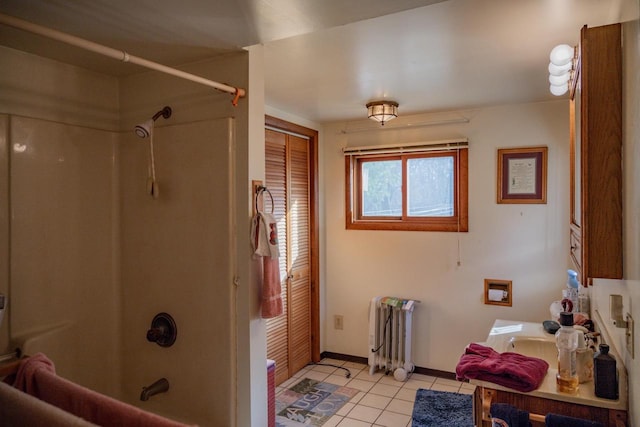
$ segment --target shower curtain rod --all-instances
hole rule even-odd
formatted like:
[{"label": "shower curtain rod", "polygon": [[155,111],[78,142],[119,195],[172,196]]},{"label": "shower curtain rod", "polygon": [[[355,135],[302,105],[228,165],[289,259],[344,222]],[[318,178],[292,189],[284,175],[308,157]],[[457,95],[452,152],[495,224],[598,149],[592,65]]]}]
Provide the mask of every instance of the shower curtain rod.
[{"label": "shower curtain rod", "polygon": [[245,97],[246,93],[244,89],[223,84],[173,68],[132,55],[124,51],[102,45],[68,34],[0,13],[0,23],[43,36],[68,44],[125,62],[131,63],[178,77],[208,86],[221,91],[235,95],[231,103],[236,106],[240,97]]}]

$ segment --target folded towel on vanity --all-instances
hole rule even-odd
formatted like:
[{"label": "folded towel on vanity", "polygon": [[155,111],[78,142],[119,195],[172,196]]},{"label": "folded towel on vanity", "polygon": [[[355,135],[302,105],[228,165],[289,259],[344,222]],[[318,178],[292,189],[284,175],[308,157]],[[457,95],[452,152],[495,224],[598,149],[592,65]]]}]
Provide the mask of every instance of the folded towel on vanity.
[{"label": "folded towel on vanity", "polygon": [[601,423],[588,420],[576,418],[550,413],[545,416],[545,426],[548,427],[605,427]]},{"label": "folded towel on vanity", "polygon": [[529,392],[538,388],[544,379],[549,367],[548,363],[544,360],[508,352],[500,353],[488,347],[475,343],[470,343],[460,359],[456,368],[456,376],[458,380],[469,379],[476,379],[491,382],[508,387],[521,392]]},{"label": "folded towel on vanity", "polygon": [[493,403],[490,408],[490,415],[492,419],[495,418],[502,420],[508,427],[530,427],[531,423],[529,419],[529,414],[527,411],[521,410],[511,405],[503,403]]},{"label": "folded towel on vanity", "polygon": [[69,413],[100,426],[154,427],[186,427],[183,423],[176,422],[125,403],[79,385],[56,375],[53,363],[42,352],[33,356],[24,358],[18,368],[13,386],[22,391]]},{"label": "folded towel on vanity", "polygon": [[263,275],[261,306],[261,316],[264,318],[271,318],[279,316],[283,313],[283,304],[281,296],[281,286],[279,264],[279,250],[277,232],[277,222],[272,214],[265,213],[258,211],[252,221],[252,243],[254,250],[254,255],[259,256],[263,258]]}]

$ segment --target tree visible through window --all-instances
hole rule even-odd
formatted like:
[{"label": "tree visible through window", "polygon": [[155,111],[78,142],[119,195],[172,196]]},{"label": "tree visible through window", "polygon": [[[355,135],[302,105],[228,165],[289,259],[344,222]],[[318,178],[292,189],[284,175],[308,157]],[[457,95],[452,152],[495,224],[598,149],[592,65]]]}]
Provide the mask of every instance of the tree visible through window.
[{"label": "tree visible through window", "polygon": [[362,154],[347,156],[346,162],[347,172],[347,229],[380,229],[436,231],[468,231],[467,148],[454,150],[432,151],[408,154],[372,155]]}]

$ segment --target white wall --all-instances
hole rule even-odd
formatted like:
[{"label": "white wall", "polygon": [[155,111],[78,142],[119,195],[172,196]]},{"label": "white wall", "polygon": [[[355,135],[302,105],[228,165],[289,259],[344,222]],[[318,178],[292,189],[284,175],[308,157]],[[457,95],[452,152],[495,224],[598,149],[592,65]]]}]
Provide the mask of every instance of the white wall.
[{"label": "white wall", "polygon": [[[414,313],[414,361],[417,366],[452,372],[465,346],[472,341],[483,341],[496,318],[540,321],[549,317],[549,303],[559,298],[565,285],[568,260],[569,172],[568,127],[568,104],[566,99],[544,103],[509,105],[443,114],[430,114],[396,119],[395,124],[423,122],[463,116],[470,119],[469,123],[421,127],[408,130],[388,130],[342,133],[342,129],[368,126],[367,120],[360,123],[335,123],[325,126],[321,151],[324,161],[321,172],[326,201],[324,210],[326,253],[324,285],[326,292],[325,351],[367,357],[368,303],[375,295],[392,295],[421,301]],[[341,147],[448,139],[466,136],[469,140],[469,233],[362,231],[345,229],[344,182],[344,160]],[[496,200],[496,161],[498,148],[548,145],[548,175],[547,204],[521,205],[497,205]],[[484,305],[483,296],[485,278],[513,280],[513,307]],[[344,316],[344,330],[333,330],[332,318],[338,314]],[[461,266],[456,266],[459,240]]]},{"label": "white wall", "polygon": [[640,167],[640,120],[640,72],[640,21],[637,17],[634,21],[628,22],[623,25],[623,67],[624,78],[623,93],[623,136],[624,140],[623,151],[624,155],[623,176],[624,199],[623,203],[624,233],[623,237],[624,247],[624,274],[629,304],[624,308],[632,314],[636,322],[634,337],[635,357],[631,358],[624,349],[619,350],[623,356],[629,379],[630,425],[640,427],[640,357],[640,299]]}]

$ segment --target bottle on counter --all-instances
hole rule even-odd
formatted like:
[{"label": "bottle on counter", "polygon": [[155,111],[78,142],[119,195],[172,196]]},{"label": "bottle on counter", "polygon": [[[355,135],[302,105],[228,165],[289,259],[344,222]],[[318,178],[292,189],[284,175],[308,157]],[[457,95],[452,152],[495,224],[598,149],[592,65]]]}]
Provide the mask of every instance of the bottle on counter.
[{"label": "bottle on counter", "polygon": [[583,331],[577,331],[578,335],[578,345],[576,352],[577,374],[578,372],[579,383],[584,383],[593,380],[594,357],[594,353],[591,348],[587,347],[585,337]]},{"label": "bottle on counter", "polygon": [[579,289],[580,285],[577,279],[577,272],[571,269],[567,270],[568,277],[566,287],[567,285],[566,294],[566,298],[570,299],[573,305],[573,310],[565,310],[568,311],[577,312],[579,305],[578,297]]},{"label": "bottle on counter", "polygon": [[590,309],[590,298],[587,291],[585,287],[581,287],[578,293],[578,312],[582,313],[590,317],[591,316]]},{"label": "bottle on counter", "polygon": [[618,377],[616,363],[616,359],[609,354],[609,346],[606,344],[599,344],[599,352],[594,355],[594,378],[595,396],[603,398],[617,400],[618,398]]},{"label": "bottle on counter", "polygon": [[562,312],[560,315],[560,328],[555,334],[558,351],[558,371],[556,376],[557,390],[561,392],[576,394],[578,390],[579,380],[577,369],[576,351],[578,347],[578,331],[573,328],[573,314],[568,312]]}]

